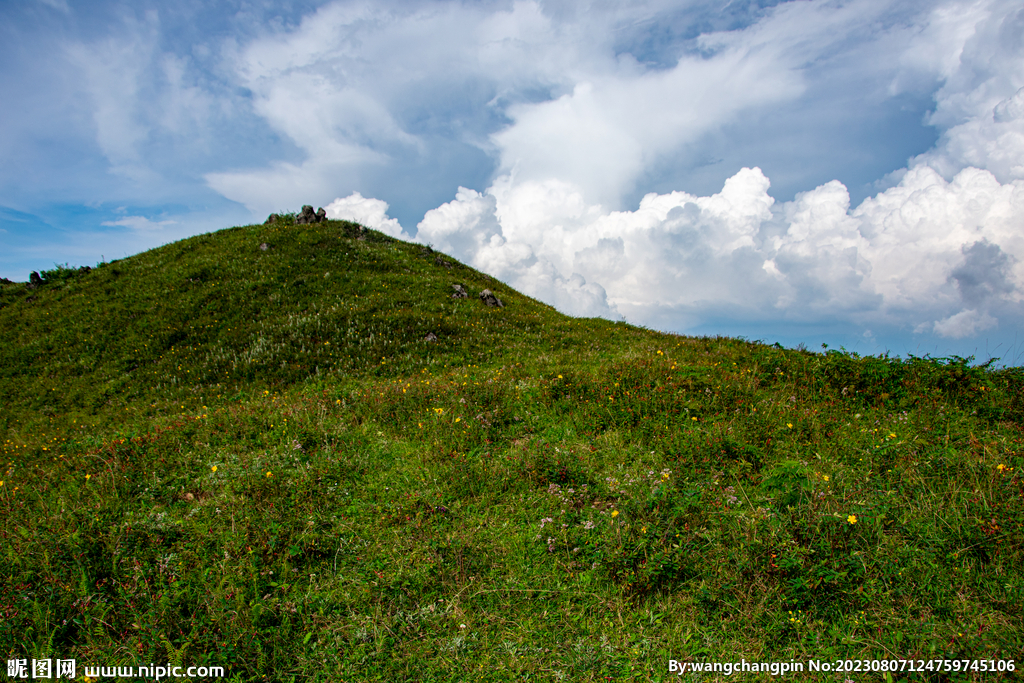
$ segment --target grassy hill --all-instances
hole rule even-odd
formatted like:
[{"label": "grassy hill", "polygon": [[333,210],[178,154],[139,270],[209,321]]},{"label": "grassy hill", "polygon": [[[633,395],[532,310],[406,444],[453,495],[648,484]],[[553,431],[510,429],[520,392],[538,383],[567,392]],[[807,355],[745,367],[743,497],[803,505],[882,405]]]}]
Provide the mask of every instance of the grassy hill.
[{"label": "grassy hill", "polygon": [[[75,658],[79,666],[223,666],[229,681],[362,681],[678,680],[668,662],[798,662],[849,659],[990,660],[999,668],[1024,653],[1024,374],[951,359],[895,359],[789,350],[728,338],[687,338],[602,320],[569,318],[442,254],[343,222],[249,226],[203,235],[90,269],[58,267],[33,282],[0,285],[0,399],[4,468],[0,472],[0,650],[9,658]],[[913,680],[1010,680],[1017,672],[940,671],[925,663]],[[488,308],[477,295],[487,287],[506,305]],[[843,675],[803,672],[800,680],[843,680]],[[743,673],[743,680],[770,680],[767,673]],[[879,671],[849,677],[882,680]],[[452,298],[457,283],[470,297]]]}]

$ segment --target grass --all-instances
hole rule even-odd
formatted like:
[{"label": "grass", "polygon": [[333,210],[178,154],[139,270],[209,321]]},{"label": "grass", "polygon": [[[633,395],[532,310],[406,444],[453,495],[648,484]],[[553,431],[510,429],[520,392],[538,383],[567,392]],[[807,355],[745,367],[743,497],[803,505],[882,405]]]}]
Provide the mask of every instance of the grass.
[{"label": "grass", "polygon": [[[80,666],[165,662],[224,667],[232,681],[364,681],[676,680],[668,660],[777,662],[850,659],[1019,660],[1024,648],[1024,433],[1023,372],[971,364],[971,359],[883,358],[789,350],[738,339],[681,337],[598,319],[572,319],[443,255],[346,223],[248,226],[200,236],[87,270],[64,265],[41,274],[40,282],[0,285],[0,392],[3,470],[0,474],[0,648],[9,658],[75,658]],[[1011,680],[1017,673],[926,672],[889,678],[937,681]],[[475,295],[491,288],[506,305],[489,309]],[[843,675],[804,673],[801,680],[844,680]],[[470,291],[469,299],[452,299],[456,282]],[[851,677],[882,681],[880,671]]]}]

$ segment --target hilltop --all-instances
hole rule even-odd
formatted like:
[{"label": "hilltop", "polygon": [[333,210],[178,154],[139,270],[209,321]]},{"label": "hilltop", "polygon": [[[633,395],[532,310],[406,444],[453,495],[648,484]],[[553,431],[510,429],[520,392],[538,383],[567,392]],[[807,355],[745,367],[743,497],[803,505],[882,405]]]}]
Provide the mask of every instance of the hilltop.
[{"label": "hilltop", "polygon": [[[9,284],[0,289],[0,315],[6,340],[0,352],[0,400],[9,407],[50,415],[71,413],[96,414],[157,400],[196,402],[201,397],[252,388],[281,388],[316,377],[354,378],[399,376],[430,365],[490,362],[509,348],[507,332],[514,329],[517,339],[539,341],[538,326],[554,309],[502,287],[493,279],[422,246],[402,242],[350,223],[336,222],[307,226],[281,223],[230,229],[185,240],[88,270],[65,267],[43,272],[38,284]],[[452,299],[453,284],[463,284],[476,294],[488,287],[498,288],[510,306],[490,312],[477,300]],[[423,342],[433,332],[437,343]]]},{"label": "hilltop", "polygon": [[[683,337],[604,320],[571,318],[441,253],[345,222],[237,226],[87,269],[60,266],[24,283],[0,283],[0,394],[4,469],[0,479],[0,649],[10,658],[75,658],[80,666],[169,663],[225,667],[227,680],[676,680],[668,662],[808,662],[813,659],[967,659],[999,662],[1000,673],[923,671],[922,680],[1008,680],[1007,662],[1024,650],[1024,449],[1024,372],[971,364],[971,359],[885,358],[785,349],[740,339]],[[489,306],[479,295],[489,289],[504,306]]]}]

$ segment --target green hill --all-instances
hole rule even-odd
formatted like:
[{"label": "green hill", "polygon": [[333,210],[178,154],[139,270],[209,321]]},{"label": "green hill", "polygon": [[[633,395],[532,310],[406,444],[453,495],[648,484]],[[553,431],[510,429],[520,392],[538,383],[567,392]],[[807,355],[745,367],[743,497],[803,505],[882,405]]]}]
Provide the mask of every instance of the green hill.
[{"label": "green hill", "polygon": [[[347,223],[246,226],[203,235],[90,269],[59,266],[26,283],[0,284],[0,397],[4,468],[0,477],[0,649],[11,659],[73,658],[84,666],[224,666],[227,681],[678,680],[669,662],[791,662],[918,659],[925,671],[895,673],[893,680],[1010,680],[1009,661],[1024,652],[1024,436],[1023,372],[972,365],[970,359],[864,358],[843,352],[809,353],[728,338],[687,338],[597,319],[572,319],[442,254]],[[478,295],[490,288],[505,306],[487,306]],[[802,680],[837,680],[837,674],[805,671]],[[744,680],[770,680],[755,668]]]}]

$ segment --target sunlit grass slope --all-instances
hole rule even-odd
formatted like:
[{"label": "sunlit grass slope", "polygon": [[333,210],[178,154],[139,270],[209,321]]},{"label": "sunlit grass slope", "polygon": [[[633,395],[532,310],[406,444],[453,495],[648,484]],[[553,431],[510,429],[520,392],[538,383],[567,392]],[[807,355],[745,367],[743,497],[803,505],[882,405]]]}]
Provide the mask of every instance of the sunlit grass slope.
[{"label": "sunlit grass slope", "polygon": [[[89,270],[57,267],[38,283],[0,285],[0,388],[3,464],[0,487],[0,650],[9,658],[75,658],[79,666],[172,663],[225,667],[229,681],[676,680],[668,661],[794,661],[884,658],[1018,660],[1024,650],[1024,446],[1021,372],[972,365],[963,359],[893,359],[787,350],[734,339],[680,337],[596,319],[571,319],[444,255],[339,221],[322,224],[250,226],[199,236]],[[1017,673],[923,672],[915,680],[1008,680]],[[487,307],[477,295],[490,288],[506,307]],[[454,283],[466,287],[468,299],[452,299]]]}]

